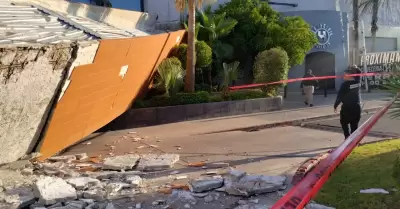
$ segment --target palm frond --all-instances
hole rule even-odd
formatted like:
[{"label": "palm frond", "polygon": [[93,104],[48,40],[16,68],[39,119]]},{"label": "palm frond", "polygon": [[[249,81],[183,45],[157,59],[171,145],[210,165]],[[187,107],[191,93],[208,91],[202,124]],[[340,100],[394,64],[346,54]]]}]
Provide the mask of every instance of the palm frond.
[{"label": "palm frond", "polygon": [[[400,75],[399,77],[400,69],[400,64],[396,64],[391,67],[391,71],[392,75],[391,77],[385,80],[385,85],[384,83],[383,87],[394,96],[398,95],[400,92]],[[389,112],[391,118],[396,119],[400,118],[400,98],[398,97],[392,106]]]},{"label": "palm frond", "polygon": [[155,87],[161,89],[165,91],[166,96],[176,93],[183,84],[184,75],[184,71],[181,66],[174,64],[168,59],[167,59],[160,63],[160,64],[157,69],[158,73],[158,75],[155,79]]}]

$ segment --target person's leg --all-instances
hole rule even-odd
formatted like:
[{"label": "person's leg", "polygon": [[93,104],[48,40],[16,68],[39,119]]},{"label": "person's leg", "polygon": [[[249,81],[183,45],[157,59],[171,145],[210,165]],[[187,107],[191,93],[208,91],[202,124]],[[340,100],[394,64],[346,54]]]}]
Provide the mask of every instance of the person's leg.
[{"label": "person's leg", "polygon": [[352,110],[352,115],[350,123],[351,131],[351,133],[355,132],[357,130],[359,122],[361,118],[361,107],[359,106],[355,108],[353,112]]},{"label": "person's leg", "polygon": [[303,89],[304,89],[305,97],[305,104],[308,105],[309,103],[309,96],[310,98],[309,93],[310,95],[310,90],[309,86],[304,86]]},{"label": "person's leg", "polygon": [[344,136],[345,136],[345,140],[346,139],[350,136],[349,123],[349,122],[346,115],[343,111],[341,111],[340,116],[340,121]]},{"label": "person's leg", "polygon": [[312,108],[313,105],[313,99],[314,89],[315,87],[314,86],[310,86],[310,96],[308,102]]}]

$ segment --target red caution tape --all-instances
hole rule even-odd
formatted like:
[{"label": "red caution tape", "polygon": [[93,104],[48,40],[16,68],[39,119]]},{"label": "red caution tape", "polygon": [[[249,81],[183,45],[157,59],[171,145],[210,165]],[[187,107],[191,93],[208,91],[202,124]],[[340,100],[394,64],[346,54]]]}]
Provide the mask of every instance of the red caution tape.
[{"label": "red caution tape", "polygon": [[[345,76],[322,76],[320,77],[316,77],[300,78],[290,79],[277,81],[275,82],[264,83],[256,84],[252,84],[237,86],[229,87],[230,90],[234,90],[250,88],[260,87],[268,85],[279,84],[289,83],[306,80],[322,80],[340,78]],[[364,76],[369,77],[367,76],[384,75],[393,75],[390,73],[364,73],[360,74],[351,74],[347,76],[359,77]]]},{"label": "red caution tape", "polygon": [[326,158],[324,159],[311,171],[283,197],[270,209],[303,209],[306,205],[319,191],[330,176],[334,171],[347,157],[363,138],[394,102],[399,95],[397,95],[386,105],[372,116],[365,122],[338,147]]}]

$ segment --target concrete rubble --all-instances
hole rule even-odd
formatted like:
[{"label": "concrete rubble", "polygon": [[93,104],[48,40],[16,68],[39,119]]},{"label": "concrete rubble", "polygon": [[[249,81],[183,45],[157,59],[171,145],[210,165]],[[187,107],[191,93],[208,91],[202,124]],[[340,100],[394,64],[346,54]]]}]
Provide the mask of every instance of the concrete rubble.
[{"label": "concrete rubble", "polygon": [[[203,176],[196,178],[187,177],[179,180],[188,182],[181,185],[170,182],[151,191],[162,191],[167,197],[153,201],[137,200],[140,196],[149,192],[151,179],[146,179],[146,175],[172,168],[179,160],[179,155],[173,154],[166,154],[158,155],[150,154],[141,156],[132,154],[101,159],[90,157],[83,153],[78,155],[53,157],[44,162],[36,162],[33,157],[28,157],[32,160],[23,160],[0,166],[0,209],[84,209],[167,208],[196,208],[196,204],[218,204],[217,200],[225,198],[229,196],[242,198],[269,193],[279,192],[285,188],[286,176],[278,176],[249,175],[245,172],[234,170],[224,163],[207,164],[213,168],[226,168],[225,173],[206,171]],[[267,208],[256,200],[241,200],[230,208],[243,209],[250,209]],[[170,181],[177,181],[176,174],[181,173],[167,171],[171,175],[164,178]],[[116,203],[123,201],[130,206],[121,206]],[[317,207],[310,207],[309,209],[320,209]]]}]

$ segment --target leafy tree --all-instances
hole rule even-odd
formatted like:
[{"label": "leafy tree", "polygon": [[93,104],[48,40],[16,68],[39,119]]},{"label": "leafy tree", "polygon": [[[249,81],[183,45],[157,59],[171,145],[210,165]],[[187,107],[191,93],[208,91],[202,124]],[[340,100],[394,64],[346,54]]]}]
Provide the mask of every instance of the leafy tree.
[{"label": "leafy tree", "polygon": [[188,92],[194,92],[195,88],[195,30],[196,26],[195,17],[195,12],[196,6],[200,8],[203,2],[202,0],[175,0],[175,5],[177,9],[177,10],[182,12],[185,11],[187,5],[188,13],[188,30],[187,28],[188,36],[187,59],[186,66],[185,87],[185,91]]},{"label": "leafy tree", "polygon": [[238,22],[234,18],[226,17],[226,13],[218,14],[213,14],[211,10],[211,6],[207,6],[204,10],[197,10],[196,15],[199,24],[198,39],[206,41],[208,45],[212,47],[215,58],[219,61],[224,59],[229,58],[233,55],[233,47],[227,43],[223,43],[220,39],[229,35]]},{"label": "leafy tree", "polygon": [[372,45],[372,52],[376,51],[375,50],[376,44],[376,34],[378,30],[378,24],[377,26],[378,18],[378,13],[379,9],[383,6],[386,8],[389,8],[391,4],[392,0],[361,0],[360,8],[362,9],[362,13],[367,13],[371,12],[372,13],[371,20],[371,25]]},{"label": "leafy tree", "polygon": [[235,56],[241,59],[242,63],[246,63],[244,68],[251,68],[253,59],[259,52],[275,47],[282,47],[287,53],[289,57],[289,63],[291,66],[302,63],[307,52],[317,43],[317,39],[315,35],[311,30],[310,26],[300,17],[286,17],[282,18],[280,14],[269,6],[267,2],[262,2],[258,0],[233,0],[221,6],[216,12],[218,14],[226,13],[226,15],[238,21],[233,32],[226,37],[226,41],[235,47]]},{"label": "leafy tree", "polygon": [[[255,59],[253,70],[255,81],[257,83],[264,83],[278,81],[287,79],[289,67],[289,59],[288,55],[284,49],[278,48],[271,48],[273,49],[266,50],[258,54]],[[272,95],[276,95],[278,85],[268,85],[266,89],[268,93]]]}]

